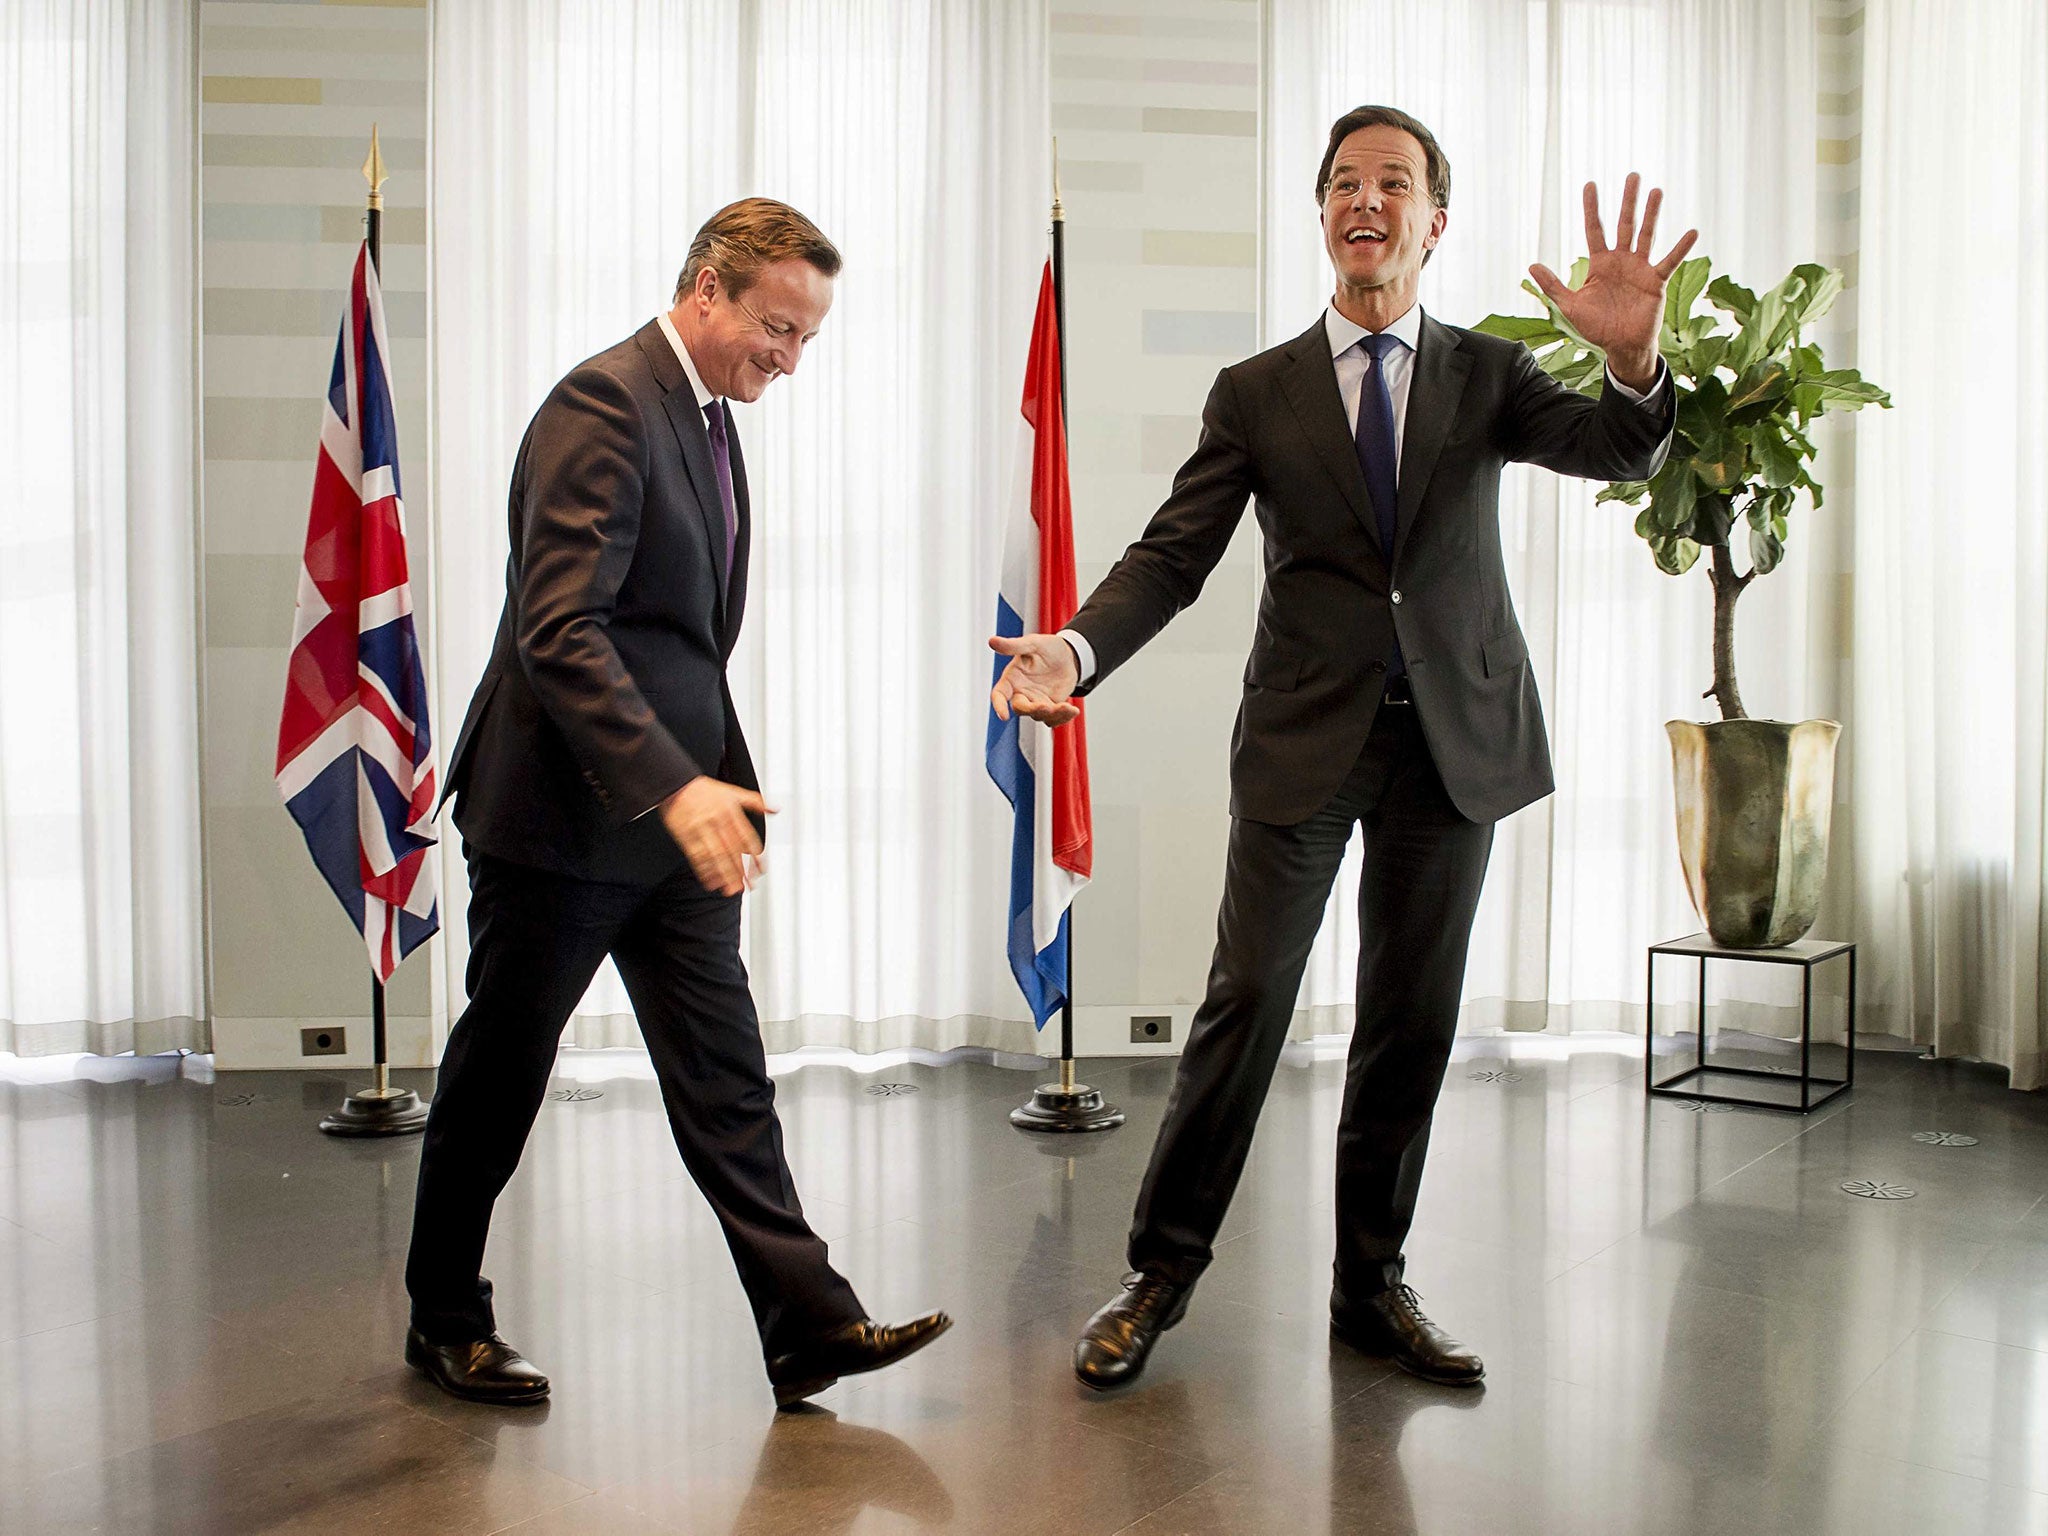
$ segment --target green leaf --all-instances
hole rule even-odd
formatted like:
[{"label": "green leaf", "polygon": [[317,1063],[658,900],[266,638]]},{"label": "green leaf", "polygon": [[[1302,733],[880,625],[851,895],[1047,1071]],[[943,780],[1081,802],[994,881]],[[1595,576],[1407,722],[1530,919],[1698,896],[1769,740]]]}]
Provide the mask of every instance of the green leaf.
[{"label": "green leaf", "polygon": [[1729,392],[1725,410],[1731,422],[1753,419],[1765,412],[1772,403],[1784,397],[1789,388],[1790,374],[1782,363],[1772,360],[1752,367],[1743,373]]},{"label": "green leaf", "polygon": [[1799,480],[1802,466],[1801,456],[1766,422],[1757,424],[1751,434],[1751,445],[1765,485],[1774,489],[1791,487]]},{"label": "green leaf", "polygon": [[1752,566],[1755,572],[1760,575],[1770,574],[1782,560],[1785,547],[1779,538],[1768,532],[1762,532],[1752,529],[1749,540]]},{"label": "green leaf", "polygon": [[1685,370],[1697,379],[1704,380],[1722,366],[1728,354],[1731,338],[1724,334],[1707,335],[1691,345],[1684,356]]},{"label": "green leaf", "polygon": [[1596,503],[1621,502],[1633,505],[1640,501],[1649,489],[1646,481],[1623,481],[1609,484],[1596,495]]},{"label": "green leaf", "polygon": [[1664,325],[1676,330],[1690,318],[1698,297],[1708,282],[1711,265],[1710,258],[1702,256],[1683,261],[1667,283]]},{"label": "green leaf", "polygon": [[1714,306],[1733,316],[1739,325],[1747,323],[1757,303],[1756,294],[1725,276],[1714,279],[1707,289],[1708,296]]},{"label": "green leaf", "polygon": [[1642,509],[1634,521],[1634,531],[1638,536],[1655,544],[1661,541],[1664,536],[1656,521],[1655,507]]},{"label": "green leaf", "polygon": [[1891,402],[1888,392],[1864,380],[1857,369],[1827,370],[1812,377],[1810,382],[1818,388],[1822,399],[1845,404],[1851,409],[1874,403],[1889,409]]},{"label": "green leaf", "polygon": [[1692,537],[1702,544],[1727,544],[1733,519],[1732,499],[1725,495],[1709,495],[1699,499],[1696,507]]},{"label": "green leaf", "polygon": [[1474,329],[1482,333],[1533,346],[1540,342],[1553,342],[1562,335],[1548,317],[1530,317],[1493,314],[1481,321]]},{"label": "green leaf", "polygon": [[1739,439],[1731,435],[1694,457],[1690,462],[1692,471],[1704,488],[1720,494],[1732,494],[1744,481],[1744,464],[1747,456]]},{"label": "green leaf", "polygon": [[1686,461],[1669,461],[1648,484],[1652,511],[1658,528],[1668,535],[1688,532],[1693,523],[1698,492],[1697,480]]},{"label": "green leaf", "polygon": [[1653,556],[1660,570],[1672,575],[1683,575],[1692,567],[1700,554],[1700,544],[1688,538],[1676,538],[1657,542],[1652,545]]},{"label": "green leaf", "polygon": [[1844,290],[1845,280],[1842,271],[1813,264],[1802,264],[1794,268],[1794,275],[1803,280],[1803,291],[1794,303],[1797,324],[1803,327],[1812,324],[1828,312]]},{"label": "green leaf", "polygon": [[1697,444],[1716,440],[1721,434],[1725,423],[1728,395],[1726,387],[1719,378],[1710,374],[1701,378],[1697,386],[1688,393],[1682,395],[1676,409],[1677,428]]},{"label": "green leaf", "polygon": [[1575,290],[1583,286],[1590,272],[1590,258],[1582,257],[1574,261],[1568,275],[1568,285]]}]

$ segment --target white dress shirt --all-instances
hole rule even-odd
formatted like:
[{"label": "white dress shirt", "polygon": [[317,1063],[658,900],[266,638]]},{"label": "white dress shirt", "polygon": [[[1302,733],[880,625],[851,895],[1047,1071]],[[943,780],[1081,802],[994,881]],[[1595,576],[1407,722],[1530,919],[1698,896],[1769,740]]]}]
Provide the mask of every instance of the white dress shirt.
[{"label": "white dress shirt", "polygon": [[693,389],[700,411],[706,409],[716,398],[703,383],[695,364],[674,325],[669,313],[663,312],[657,317],[660,328],[675,352]]},{"label": "white dress shirt", "polygon": [[[1360,400],[1372,357],[1363,343],[1369,330],[1339,313],[1334,302],[1325,310],[1324,323],[1345,415],[1355,438]],[[1385,381],[1392,404],[1395,430],[1396,474],[1398,478],[1415,357],[1418,350],[1422,312],[1419,305],[1413,305],[1384,330],[1403,343],[1385,358]],[[1084,684],[1095,674],[1095,656],[1086,638],[1067,628],[1057,633],[1070,644],[1078,661],[1080,682]],[[1663,365],[1660,358],[1658,376],[1648,392],[1637,391],[1623,383],[1608,369],[1605,385],[1638,405],[1647,406],[1661,388]]]}]

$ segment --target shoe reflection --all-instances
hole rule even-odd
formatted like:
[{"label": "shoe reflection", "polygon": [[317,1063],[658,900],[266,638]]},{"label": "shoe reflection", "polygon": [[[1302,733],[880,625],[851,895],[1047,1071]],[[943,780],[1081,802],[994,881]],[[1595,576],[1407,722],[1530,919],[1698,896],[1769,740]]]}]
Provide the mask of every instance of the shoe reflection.
[{"label": "shoe reflection", "polygon": [[1424,1410],[1469,1411],[1481,1405],[1487,1392],[1484,1382],[1465,1387],[1445,1387],[1424,1382],[1398,1372],[1340,1405],[1338,1398],[1355,1368],[1356,1356],[1349,1346],[1332,1339],[1330,1360],[1331,1398],[1330,1455],[1327,1470],[1328,1531],[1335,1533],[1369,1529],[1373,1536],[1421,1536],[1422,1527],[1400,1449],[1411,1420]]},{"label": "shoe reflection", "polygon": [[954,1519],[954,1503],[945,1485],[921,1456],[899,1438],[872,1427],[842,1422],[833,1411],[808,1404],[779,1412],[765,1433],[748,1493],[730,1529],[735,1535],[800,1531],[819,1534],[853,1531],[870,1509],[888,1513],[916,1528],[949,1529]]}]

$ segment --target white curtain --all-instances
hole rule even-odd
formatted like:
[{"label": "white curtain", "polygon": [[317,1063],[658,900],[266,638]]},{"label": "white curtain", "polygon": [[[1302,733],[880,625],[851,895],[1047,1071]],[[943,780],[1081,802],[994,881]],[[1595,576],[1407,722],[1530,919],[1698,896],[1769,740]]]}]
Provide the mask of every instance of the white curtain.
[{"label": "white curtain", "polygon": [[1894,390],[1898,410],[1859,429],[1854,569],[1855,673],[1847,747],[1853,755],[1857,918],[1867,955],[1865,1007],[1880,1025],[1941,1050],[2008,1064],[2016,1088],[2048,1082],[2043,1010],[2048,1001],[2048,932],[2043,923],[2044,840],[2048,840],[2048,601],[2048,498],[2040,463],[2048,389],[2048,18],[2038,0],[1870,0],[1864,20],[1860,366]]},{"label": "white curtain", "polygon": [[[1269,345],[1301,332],[1330,296],[1312,183],[1331,122],[1355,104],[1401,106],[1432,128],[1452,166],[1448,230],[1423,276],[1423,307],[1451,324],[1471,325],[1490,312],[1532,313],[1536,302],[1517,288],[1532,261],[1563,271],[1584,249],[1580,186],[1598,181],[1610,230],[1624,175],[1633,168],[1667,192],[1660,249],[1691,223],[1703,232],[1698,252],[1754,288],[1817,256],[1815,7],[1790,0],[1273,0],[1269,28],[1262,327]],[[1503,485],[1502,520],[1509,575],[1549,716],[1559,793],[1501,824],[1471,950],[1465,1028],[1641,1028],[1645,946],[1697,930],[1676,861],[1665,719],[1713,717],[1699,695],[1710,678],[1710,592],[1702,569],[1680,579],[1660,575],[1632,529],[1633,511],[1592,502],[1598,486],[1514,468]],[[1742,685],[1752,714],[1794,719],[1834,709],[1831,675],[1806,663],[1820,600],[1836,587],[1819,550],[1832,509],[1801,516],[1787,564],[1744,597],[1737,632]],[[1355,843],[1304,980],[1298,1034],[1349,1028],[1357,952]]]},{"label": "white curtain", "polygon": [[[554,379],[666,308],[692,232],[723,203],[754,192],[784,198],[814,218],[846,255],[834,310],[798,374],[737,415],[756,517],[750,603],[735,670],[735,693],[771,803],[769,878],[749,900],[746,949],[769,1048],[983,1045],[1030,1051],[1034,1037],[1002,957],[1007,849],[1005,811],[981,767],[998,528],[1049,199],[1043,0],[796,0],[775,4],[530,0],[518,6],[437,6],[432,159],[439,715],[449,742],[487,654],[503,593],[506,482],[520,433]],[[637,1043],[623,989],[607,967],[565,1037],[583,1046]],[[458,920],[445,947],[449,1007],[459,1010],[466,950]],[[452,837],[444,873],[455,913],[466,889]]]},{"label": "white curtain", "polygon": [[205,1048],[199,824],[194,461],[195,7],[176,0],[11,0],[0,8],[0,464],[7,465],[0,526],[0,1050],[27,1053]]}]

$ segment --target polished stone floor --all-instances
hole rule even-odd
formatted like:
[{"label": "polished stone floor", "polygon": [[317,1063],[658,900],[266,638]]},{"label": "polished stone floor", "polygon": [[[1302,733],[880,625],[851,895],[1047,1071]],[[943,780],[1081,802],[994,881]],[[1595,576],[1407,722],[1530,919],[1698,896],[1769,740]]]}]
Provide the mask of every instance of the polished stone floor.
[{"label": "polished stone floor", "polygon": [[[498,1218],[490,1259],[506,1332],[554,1376],[555,1400],[542,1410],[484,1410],[438,1396],[399,1364],[416,1141],[337,1143],[313,1129],[349,1081],[331,1073],[214,1075],[204,1058],[0,1064],[0,1532],[354,1532],[639,1536],[708,1532],[1599,1533],[2048,1534],[2048,1100],[2009,1092],[1996,1072],[1871,1051],[1852,1095],[1809,1117],[1645,1101],[1638,1043],[1466,1040],[1447,1083],[1410,1271],[1432,1312],[1487,1356],[1483,1391],[1432,1388],[1331,1342],[1326,1329],[1333,1126],[1343,1062],[1331,1047],[1289,1048],[1213,1269],[1143,1382],[1118,1397],[1090,1395],[1068,1373],[1071,1335],[1115,1283],[1130,1200],[1171,1079],[1166,1060],[1090,1064],[1131,1123],[1097,1139],[1029,1139],[1005,1122],[1036,1074],[977,1061],[802,1066],[779,1084],[792,1159],[812,1217],[877,1316],[949,1307],[958,1326],[921,1357],[835,1389],[806,1415],[774,1415],[740,1292],[714,1226],[669,1146],[655,1085],[633,1056],[573,1053]],[[1907,1186],[1913,1199],[1852,1199],[1852,1179]],[[1977,1137],[1968,1147],[1916,1140],[1925,1131]]]}]

